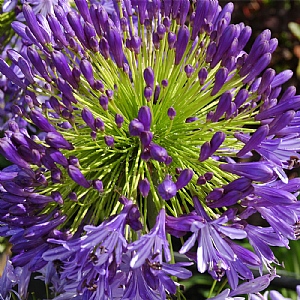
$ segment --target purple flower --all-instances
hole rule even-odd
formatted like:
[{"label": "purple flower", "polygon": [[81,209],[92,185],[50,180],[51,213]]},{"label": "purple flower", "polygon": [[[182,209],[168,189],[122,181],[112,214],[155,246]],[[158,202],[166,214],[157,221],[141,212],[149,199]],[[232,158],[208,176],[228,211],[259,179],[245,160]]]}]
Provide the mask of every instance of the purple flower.
[{"label": "purple flower", "polygon": [[[250,266],[262,270],[264,264],[271,272],[277,261],[270,247],[288,247],[288,242],[299,237],[299,207],[298,202],[299,180],[289,178],[288,173],[299,166],[300,99],[294,86],[281,93],[282,85],[292,76],[290,71],[277,72],[266,68],[278,43],[267,29],[256,37],[248,52],[243,49],[250,38],[251,28],[242,24],[230,24],[234,4],[228,3],[222,8],[217,1],[166,1],[152,0],[94,1],[76,0],[73,6],[64,1],[28,1],[22,4],[23,21],[14,21],[11,26],[19,37],[13,50],[7,43],[0,58],[0,114],[3,136],[0,140],[0,152],[12,166],[0,171],[0,234],[8,239],[12,246],[12,266],[21,268],[24,276],[39,270],[42,279],[51,285],[58,299],[140,299],[165,299],[176,292],[177,284],[171,276],[186,279],[192,274],[184,268],[187,264],[171,263],[173,238],[183,238],[180,253],[196,261],[199,273],[207,272],[218,281],[226,276],[233,293],[250,291],[249,286],[238,285],[239,281],[254,280]],[[254,213],[268,223],[262,228],[253,224],[250,217]],[[235,243],[234,239],[243,239],[252,246],[254,253]],[[23,278],[17,285],[25,290],[28,284]],[[9,11],[15,2],[5,2],[5,10]],[[226,290],[222,296],[231,297]]]},{"label": "purple flower", "polygon": [[147,197],[149,193],[150,189],[150,184],[147,178],[144,179],[139,182],[139,189],[143,197]]},{"label": "purple flower", "polygon": [[13,292],[13,287],[17,284],[18,280],[16,272],[13,266],[11,261],[7,258],[6,260],[6,264],[2,275],[0,279],[0,287],[1,295],[3,299],[9,299],[10,292]]},{"label": "purple flower", "polygon": [[161,209],[158,216],[157,215],[156,223],[149,233],[149,234],[143,236],[138,240],[128,245],[127,249],[130,251],[134,251],[134,254],[130,262],[130,266],[134,269],[139,267],[144,264],[147,259],[153,255],[160,257],[161,260],[162,254],[164,252],[165,261],[169,262],[171,259],[169,247],[169,244],[166,238],[165,225],[165,210]]},{"label": "purple flower", "polygon": [[[191,215],[192,221],[189,229],[192,233],[192,236],[185,242],[179,252],[182,253],[187,253],[192,247],[197,240],[198,244],[196,259],[198,270],[202,273],[208,270],[211,275],[216,279],[220,279],[224,275],[224,271],[229,270],[229,262],[235,261],[235,253],[225,240],[222,237],[222,235],[228,236],[232,239],[241,239],[246,237],[246,232],[241,228],[236,228],[222,225],[228,221],[228,216],[225,215],[215,220],[211,220],[205,212],[197,197],[193,198],[196,211],[199,216],[196,220]],[[180,217],[178,221],[180,223]]]},{"label": "purple flower", "polygon": [[177,187],[176,185],[168,175],[167,175],[163,182],[157,186],[157,189],[159,194],[164,200],[168,200],[175,196],[177,192]]}]

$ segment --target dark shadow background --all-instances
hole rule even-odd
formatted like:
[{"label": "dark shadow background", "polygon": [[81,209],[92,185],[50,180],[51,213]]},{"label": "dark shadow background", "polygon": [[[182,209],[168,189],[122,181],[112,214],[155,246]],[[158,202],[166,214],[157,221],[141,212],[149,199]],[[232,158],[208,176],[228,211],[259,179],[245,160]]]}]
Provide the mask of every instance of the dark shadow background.
[{"label": "dark shadow background", "polygon": [[[300,78],[297,78],[296,71],[300,55],[299,46],[300,42],[291,32],[288,27],[289,22],[295,22],[300,24],[300,0],[262,0],[242,1],[231,1],[234,3],[235,7],[232,17],[232,23],[235,24],[243,22],[252,28],[252,36],[245,49],[248,50],[257,36],[265,29],[270,29],[273,37],[278,39],[278,46],[276,50],[273,54],[272,60],[270,66],[278,72],[288,69],[294,70],[294,75],[287,84],[287,86],[293,85],[297,87],[297,93],[300,94]],[[219,1],[222,6],[223,6],[230,1]]]}]

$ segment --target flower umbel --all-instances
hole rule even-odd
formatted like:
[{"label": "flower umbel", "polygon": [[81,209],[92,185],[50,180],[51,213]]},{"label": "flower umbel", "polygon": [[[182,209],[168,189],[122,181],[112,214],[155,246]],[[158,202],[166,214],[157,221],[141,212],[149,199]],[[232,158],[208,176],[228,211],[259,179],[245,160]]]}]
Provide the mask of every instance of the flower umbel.
[{"label": "flower umbel", "polygon": [[[14,112],[36,128],[37,136],[12,121],[0,142],[0,153],[14,164],[0,172],[1,235],[10,237],[13,255],[12,263],[29,271],[38,271],[53,285],[53,295],[59,299],[166,299],[169,294],[180,293],[172,276],[185,279],[192,274],[184,268],[190,263],[175,263],[170,236],[183,238],[180,252],[196,262],[199,273],[207,271],[219,282],[226,275],[233,291],[237,288],[239,279],[255,280],[248,266],[273,268],[272,263],[277,262],[268,245],[288,246],[288,240],[298,238],[299,208],[296,195],[300,185],[298,180],[290,180],[284,171],[294,167],[299,157],[299,122],[300,96],[295,96],[295,89],[291,88],[281,95],[281,85],[290,78],[290,72],[275,74],[274,70],[266,68],[277,45],[268,29],[257,37],[248,54],[243,49],[251,36],[251,28],[242,24],[230,24],[232,2],[221,8],[217,1],[138,1],[132,0],[114,1],[115,10],[107,11],[99,4],[76,0],[77,11],[68,9],[67,4],[60,1],[46,17],[35,13],[29,4],[22,5],[26,23],[16,21],[11,25],[24,41],[22,51],[9,50],[10,65],[0,57],[1,71],[25,100],[14,105]],[[261,230],[249,221],[248,217],[257,211],[271,226]],[[249,238],[256,255],[231,240]],[[48,272],[55,272],[51,280]],[[197,253],[192,252],[196,243]]]}]

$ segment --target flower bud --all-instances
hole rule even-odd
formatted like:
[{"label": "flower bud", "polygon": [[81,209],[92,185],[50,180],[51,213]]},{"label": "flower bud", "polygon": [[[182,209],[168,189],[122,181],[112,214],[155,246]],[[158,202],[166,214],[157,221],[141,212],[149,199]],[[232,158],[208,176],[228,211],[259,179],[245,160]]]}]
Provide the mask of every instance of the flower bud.
[{"label": "flower bud", "polygon": [[187,185],[191,180],[194,174],[194,172],[190,169],[184,169],[180,174],[177,180],[176,185],[177,190],[181,189]]},{"label": "flower bud", "polygon": [[144,130],[144,125],[137,119],[135,119],[131,121],[129,125],[129,132],[131,136],[139,136]]},{"label": "flower bud", "polygon": [[143,197],[147,197],[149,193],[150,189],[150,184],[147,178],[144,179],[140,181],[138,186],[139,188],[139,190]]},{"label": "flower bud", "polygon": [[151,124],[152,120],[152,116],[150,108],[147,106],[143,106],[139,109],[138,114],[138,120],[143,124],[144,128],[145,131],[149,131],[150,129]]},{"label": "flower bud", "polygon": [[175,118],[176,114],[176,112],[174,108],[172,107],[169,108],[167,113],[169,118],[171,119],[169,120],[173,120]]},{"label": "flower bud", "polygon": [[104,139],[105,143],[107,146],[112,148],[114,145],[114,138],[111,136],[105,136]]}]

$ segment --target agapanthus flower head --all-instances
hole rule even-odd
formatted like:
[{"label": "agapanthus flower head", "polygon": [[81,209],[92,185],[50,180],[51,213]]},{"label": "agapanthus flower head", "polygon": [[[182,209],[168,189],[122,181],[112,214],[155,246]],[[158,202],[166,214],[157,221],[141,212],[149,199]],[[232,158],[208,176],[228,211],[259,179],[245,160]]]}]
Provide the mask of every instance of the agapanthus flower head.
[{"label": "agapanthus flower head", "polygon": [[[285,171],[295,167],[299,158],[299,120],[300,98],[292,87],[281,95],[281,85],[290,78],[291,72],[278,73],[267,68],[277,44],[267,29],[256,38],[248,54],[243,50],[251,35],[251,28],[242,24],[230,24],[233,3],[228,3],[222,9],[217,1],[136,1],[132,0],[114,1],[114,11],[110,11],[96,1],[76,0],[76,10],[69,9],[60,0],[50,15],[36,14],[28,3],[23,6],[25,23],[16,21],[11,25],[24,41],[22,51],[9,50],[11,64],[0,58],[1,72],[25,98],[13,106],[14,114],[33,125],[37,131],[35,135],[11,122],[0,141],[0,153],[14,165],[0,172],[1,234],[10,238],[13,255],[12,264],[34,271],[50,269],[58,262],[64,267],[53,278],[57,299],[70,299],[70,295],[84,299],[147,299],[165,299],[170,294],[180,293],[170,275],[185,279],[191,275],[182,265],[174,263],[171,235],[182,239],[181,253],[195,261],[200,274],[207,271],[218,281],[226,275],[232,290],[237,288],[239,279],[254,281],[250,266],[262,269],[265,264],[271,272],[276,259],[269,247],[273,245],[288,247],[288,240],[299,238],[299,206],[296,198],[300,185],[298,180],[289,179]],[[254,212],[260,214],[270,225],[264,229],[254,225],[248,219]],[[255,253],[237,244],[239,239],[248,239]]]}]

